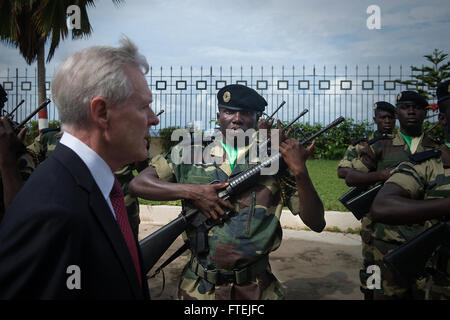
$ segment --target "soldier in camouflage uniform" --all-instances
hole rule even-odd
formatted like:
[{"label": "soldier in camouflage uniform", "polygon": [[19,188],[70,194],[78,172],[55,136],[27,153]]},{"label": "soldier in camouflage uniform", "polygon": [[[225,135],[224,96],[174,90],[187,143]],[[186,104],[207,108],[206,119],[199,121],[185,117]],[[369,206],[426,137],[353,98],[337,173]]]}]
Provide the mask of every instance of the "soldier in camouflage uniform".
[{"label": "soldier in camouflage uniform", "polygon": [[[128,186],[130,182],[134,177],[133,170],[141,171],[143,168],[143,163],[148,164],[148,159],[141,163],[131,164],[125,166],[115,172],[114,173],[120,184],[124,195],[125,204],[131,227],[136,237],[138,236],[140,220],[139,213],[139,203],[137,198],[130,195],[128,191]],[[42,130],[40,135],[36,137],[33,143],[27,147],[28,151],[32,155],[35,162],[35,166],[39,165],[42,162],[49,157],[52,152],[53,152],[61,137],[63,132],[58,128],[48,128]]]},{"label": "soldier in camouflage uniform", "polygon": [[[446,142],[440,148],[414,155],[409,161],[401,163],[395,170],[377,196],[372,207],[372,215],[374,220],[393,225],[406,224],[417,224],[427,222],[427,226],[437,222],[437,219],[450,216],[450,79],[440,84],[437,89],[437,93],[440,116],[440,123],[444,126],[446,134]],[[428,289],[427,299],[450,299],[450,238],[447,237],[429,262],[433,270],[428,277]]]},{"label": "soldier in camouflage uniform", "polygon": [[[427,101],[415,91],[403,91],[397,97],[397,115],[400,125],[400,130],[391,139],[381,139],[361,150],[360,156],[357,161],[364,165],[370,171],[375,172],[392,171],[398,164],[409,159],[410,155],[420,152],[433,149],[437,146],[434,141],[422,131],[422,125],[426,115]],[[372,252],[376,265],[380,267],[382,280],[380,289],[374,289],[374,299],[422,299],[425,294],[425,279],[418,279],[411,285],[405,285],[399,281],[383,262],[384,255],[391,251],[424,229],[424,224],[393,226],[373,222],[368,224],[369,233],[363,232],[362,236],[372,247]]]},{"label": "soldier in camouflage uniform", "polygon": [[0,221],[2,220],[4,212],[5,212],[12,200],[23,184],[35,168],[32,157],[27,153],[22,142],[27,128],[22,129],[20,133],[16,136],[10,124],[9,120],[1,116],[0,121],[0,196]]},{"label": "soldier in camouflage uniform", "polygon": [[[388,135],[392,134],[395,125],[396,113],[395,107],[390,103],[383,101],[378,101],[374,106],[374,115],[373,119],[378,129],[371,133],[368,138],[361,139],[355,142],[347,148],[343,158],[338,165],[338,177],[346,180],[347,185],[353,187],[367,187],[379,181],[383,181],[387,178],[387,174],[381,174],[377,176],[377,172],[369,172],[369,169],[357,160],[361,150],[367,147],[367,144],[371,144],[384,135]],[[371,275],[367,273],[367,267],[374,264],[373,249],[369,242],[369,238],[363,235],[370,234],[369,226],[371,222],[367,216],[361,219],[362,254],[363,258],[363,265],[360,273],[361,291],[364,295],[365,300],[373,300],[373,290],[367,289],[367,279]]]},{"label": "soldier in camouflage uniform", "polygon": [[[185,238],[190,242],[191,260],[183,270],[178,290],[178,299],[282,299],[284,296],[281,284],[272,273],[269,262],[269,253],[277,249],[281,243],[282,233],[280,217],[283,206],[287,205],[293,214],[298,215],[313,231],[321,232],[325,225],[323,205],[308,175],[305,162],[312,148],[304,149],[294,138],[280,143],[280,151],[290,171],[273,175],[263,175],[250,187],[234,197],[229,202],[218,197],[217,191],[227,186],[226,181],[249,167],[248,161],[239,161],[248,158],[248,147],[236,150],[235,158],[227,143],[227,129],[256,129],[258,118],[268,103],[254,90],[240,85],[232,85],[223,87],[217,94],[219,110],[217,115],[221,130],[225,140],[219,141],[210,149],[206,151],[199,146],[200,150],[224,162],[215,163],[199,162],[192,164],[175,162],[172,157],[177,151],[153,158],[150,166],[135,178],[130,185],[132,192],[144,198],[155,200],[169,200],[180,199],[187,200],[208,217],[221,217],[226,209],[234,211],[225,221],[207,230],[188,228]],[[210,184],[213,180],[221,181],[217,184]],[[201,247],[206,240],[207,249]],[[251,139],[251,143],[255,143],[256,139]]]}]

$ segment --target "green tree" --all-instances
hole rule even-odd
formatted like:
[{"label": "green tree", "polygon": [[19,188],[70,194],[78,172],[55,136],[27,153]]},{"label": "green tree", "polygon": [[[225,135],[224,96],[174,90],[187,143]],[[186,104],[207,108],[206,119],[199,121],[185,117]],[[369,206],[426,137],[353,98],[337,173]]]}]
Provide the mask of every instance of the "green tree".
[{"label": "green tree", "polygon": [[450,61],[446,61],[448,55],[441,50],[435,48],[432,54],[423,56],[430,65],[426,65],[421,67],[411,66],[413,80],[403,80],[397,79],[396,82],[402,84],[407,85],[410,87],[415,87],[417,92],[418,92],[429,100],[435,100],[436,98],[435,92],[438,84],[444,80],[450,77]]},{"label": "green tree", "polygon": [[[70,31],[73,39],[77,39],[90,36],[92,29],[87,13],[87,8],[95,5],[93,0],[60,0],[56,1],[48,0],[2,0],[0,3],[0,40],[19,49],[21,54],[29,65],[37,60],[38,85],[38,100],[40,105],[46,98],[45,77],[45,43],[50,39],[50,46],[47,58],[47,63],[51,60],[59,43],[67,37]],[[69,30],[67,23],[67,8],[72,5],[77,5],[80,9],[80,29],[75,29]],[[122,0],[113,0],[113,3],[118,4]]]}]

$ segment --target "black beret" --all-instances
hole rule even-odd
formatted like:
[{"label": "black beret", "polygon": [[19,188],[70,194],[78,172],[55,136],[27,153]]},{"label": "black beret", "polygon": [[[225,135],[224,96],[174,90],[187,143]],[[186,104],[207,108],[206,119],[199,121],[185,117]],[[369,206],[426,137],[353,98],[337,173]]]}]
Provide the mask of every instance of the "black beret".
[{"label": "black beret", "polygon": [[426,99],[416,91],[403,91],[397,95],[397,105],[400,104],[408,102],[412,102],[421,107],[424,108],[428,106],[428,103]]},{"label": "black beret", "polygon": [[255,111],[259,112],[264,111],[265,107],[267,104],[266,100],[253,89],[243,85],[235,84],[231,84],[233,85],[228,85],[219,90],[217,94],[218,104],[219,107],[234,110],[240,110]]},{"label": "black beret", "polygon": [[450,80],[447,80],[447,81],[439,83],[439,84],[436,91],[436,95],[438,100],[438,104],[450,98]]},{"label": "black beret", "polygon": [[383,101],[379,101],[374,104],[374,111],[381,110],[389,112],[394,113],[396,112],[396,107],[391,104],[387,102]]}]

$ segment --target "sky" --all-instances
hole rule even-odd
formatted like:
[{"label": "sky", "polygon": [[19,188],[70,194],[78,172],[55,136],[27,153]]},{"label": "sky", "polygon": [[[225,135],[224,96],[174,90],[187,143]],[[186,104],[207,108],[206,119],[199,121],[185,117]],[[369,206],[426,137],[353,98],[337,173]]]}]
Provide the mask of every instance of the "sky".
[{"label": "sky", "polygon": [[[49,73],[71,53],[92,45],[117,45],[122,33],[132,39],[153,67],[164,66],[215,66],[234,67],[247,66],[314,65],[318,66],[349,65],[413,65],[424,63],[423,55],[431,53],[435,47],[449,53],[450,43],[447,39],[450,29],[450,2],[446,0],[419,1],[415,0],[369,1],[353,0],[342,1],[320,0],[230,0],[226,1],[208,0],[127,0],[117,6],[112,1],[100,0],[88,12],[93,30],[91,37],[80,40],[66,40],[61,43],[48,67]],[[1,43],[0,48],[0,73],[9,67],[27,67],[18,50]],[[374,12],[367,13],[367,7],[377,5],[380,10],[381,29],[368,29],[367,22]]]},{"label": "sky", "polygon": [[[47,76],[51,77],[59,64],[71,54],[81,49],[95,45],[117,46],[122,35],[128,36],[138,47],[154,70],[173,67],[175,71],[183,67],[183,75],[187,74],[190,67],[197,69],[203,67],[206,73],[211,66],[217,70],[221,65],[225,70],[254,67],[255,73],[263,66],[267,71],[273,66],[279,71],[283,65],[288,73],[294,67],[300,71],[304,65],[310,73],[314,65],[320,74],[325,66],[330,74],[336,65],[341,76],[346,65],[351,73],[358,65],[362,74],[368,65],[373,75],[378,65],[385,72],[390,65],[397,74],[401,64],[407,74],[410,66],[425,64],[424,54],[431,54],[435,47],[450,54],[450,42],[448,38],[450,27],[450,0],[393,0],[389,1],[369,0],[224,0],[127,0],[118,5],[109,0],[98,0],[95,7],[87,8],[93,31],[89,38],[77,40],[67,39],[59,45],[53,58],[47,65]],[[28,68],[29,75],[33,73],[36,65],[27,66],[17,49],[0,42],[0,80],[5,78],[9,67],[10,76],[18,68],[22,70]],[[214,99],[206,99],[210,111],[203,121],[207,122],[215,118]],[[373,5],[379,9],[379,28],[369,29],[368,22],[375,22],[376,12],[369,10]],[[173,100],[171,110],[176,117],[179,102]],[[281,101],[269,101],[269,105],[278,105]],[[385,99],[395,100],[395,93]],[[156,110],[165,107],[156,103]],[[370,118],[370,111],[363,111]]]}]

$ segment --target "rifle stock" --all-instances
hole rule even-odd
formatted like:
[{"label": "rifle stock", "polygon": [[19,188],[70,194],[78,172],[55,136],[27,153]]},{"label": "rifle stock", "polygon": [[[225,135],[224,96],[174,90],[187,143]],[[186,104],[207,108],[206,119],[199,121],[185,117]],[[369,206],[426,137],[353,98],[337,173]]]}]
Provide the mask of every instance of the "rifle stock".
[{"label": "rifle stock", "polygon": [[394,250],[384,256],[383,260],[390,269],[399,277],[406,281],[416,278],[424,273],[427,262],[433,253],[444,240],[447,235],[447,226],[445,222],[441,222],[436,224],[404,243]]},{"label": "rifle stock", "polygon": [[358,220],[362,219],[365,215],[369,213],[372,204],[377,194],[383,185],[379,184],[372,188],[366,190],[359,188],[352,188],[339,199],[348,210],[351,211]]},{"label": "rifle stock", "polygon": [[[199,224],[207,222],[206,218],[197,208],[191,209],[184,211],[177,218],[148,236],[139,242],[143,260],[143,271],[147,274],[156,263],[181,233],[185,230],[188,225],[198,226]],[[258,177],[262,167],[269,165],[271,161],[276,161],[281,158],[281,154],[277,153],[263,162],[248,169],[229,180],[229,186],[225,189],[219,192],[218,196],[223,199],[227,199],[238,190],[250,183],[254,178]],[[344,118],[340,117],[323,129],[301,142],[303,144],[312,141],[314,138],[342,122]]]}]

